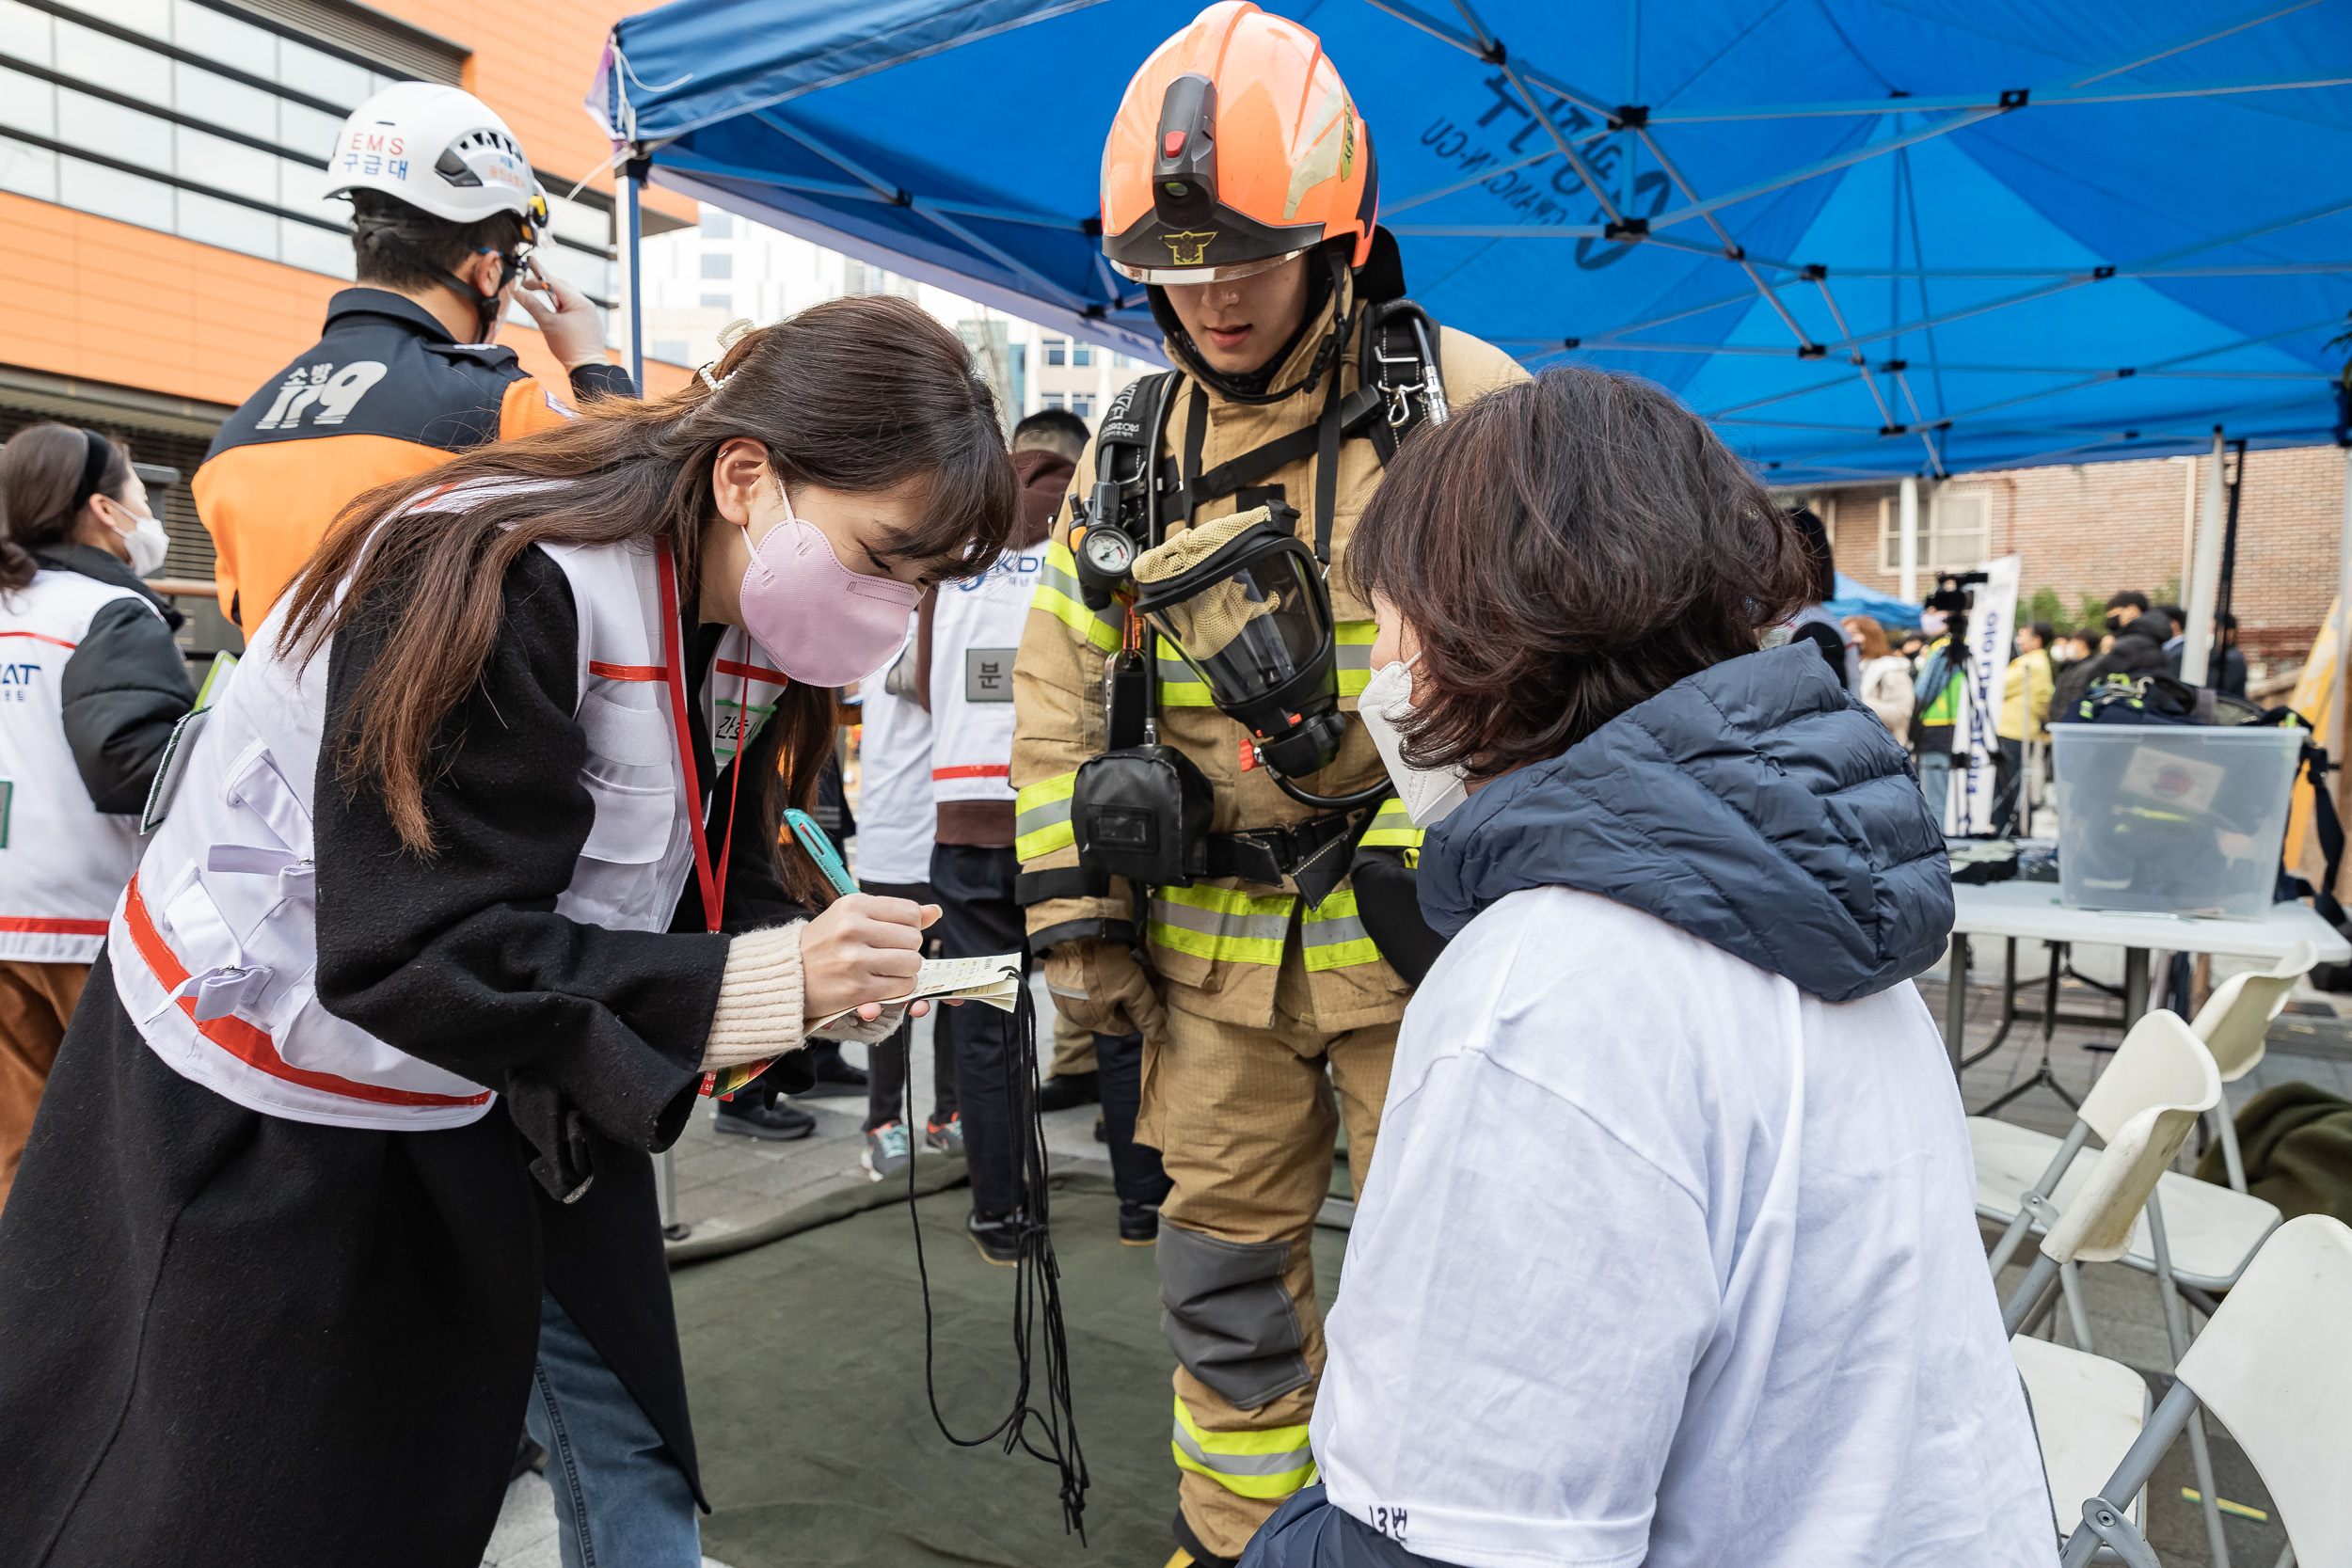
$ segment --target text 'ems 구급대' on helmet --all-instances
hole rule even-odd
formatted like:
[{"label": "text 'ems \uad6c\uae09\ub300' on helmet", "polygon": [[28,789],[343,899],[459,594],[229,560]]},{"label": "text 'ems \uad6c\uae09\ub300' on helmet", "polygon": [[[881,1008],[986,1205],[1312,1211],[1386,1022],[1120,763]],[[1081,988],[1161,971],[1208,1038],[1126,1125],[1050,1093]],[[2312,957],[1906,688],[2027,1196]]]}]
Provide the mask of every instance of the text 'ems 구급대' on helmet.
[{"label": "text 'ems \uad6c\uae09\ub300' on helmet", "polygon": [[1104,148],[1102,180],[1103,245],[1112,265],[1131,279],[1156,284],[1193,284],[1232,279],[1272,268],[1327,242],[1344,241],[1348,266],[1360,266],[1369,258],[1377,212],[1377,180],[1368,131],[1315,33],[1241,0],[1219,0],[1153,52],[1129,83]]}]

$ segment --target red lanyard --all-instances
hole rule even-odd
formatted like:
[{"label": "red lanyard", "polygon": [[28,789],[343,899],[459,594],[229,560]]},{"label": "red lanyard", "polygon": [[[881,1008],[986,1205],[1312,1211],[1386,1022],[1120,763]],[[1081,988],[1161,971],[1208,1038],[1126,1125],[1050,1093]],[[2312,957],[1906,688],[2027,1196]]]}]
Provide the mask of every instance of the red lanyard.
[{"label": "red lanyard", "polygon": [[670,543],[660,538],[656,544],[664,642],[665,674],[680,767],[680,784],[708,930],[715,934],[722,928],[722,879],[731,856],[735,814],[747,743],[745,720],[748,715],[748,674],[744,675],[730,783],[726,829],[716,871],[709,857],[703,811],[699,809],[698,772],[688,722],[679,601]]}]

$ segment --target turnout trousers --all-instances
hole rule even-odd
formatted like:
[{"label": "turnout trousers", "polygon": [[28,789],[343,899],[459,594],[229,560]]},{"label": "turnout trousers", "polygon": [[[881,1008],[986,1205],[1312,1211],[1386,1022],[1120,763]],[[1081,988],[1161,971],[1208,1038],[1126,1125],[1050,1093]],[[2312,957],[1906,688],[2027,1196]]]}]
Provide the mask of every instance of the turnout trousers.
[{"label": "turnout trousers", "polygon": [[1178,1541],[1199,1560],[1236,1560],[1250,1537],[1287,1497],[1317,1479],[1307,1430],[1326,1351],[1309,1238],[1330,1182],[1337,1128],[1345,1120],[1353,1190],[1359,1196],[1377,1135],[1399,1027],[1393,1022],[1327,1034],[1316,1025],[1295,923],[1267,1028],[1212,1020],[1186,1006],[1194,988],[1166,984],[1166,1037],[1147,1044],[1137,1141],[1159,1148],[1172,1189],[1162,1206],[1157,1257],[1168,1336],[1176,1354],[1171,1446],[1179,1475]]}]

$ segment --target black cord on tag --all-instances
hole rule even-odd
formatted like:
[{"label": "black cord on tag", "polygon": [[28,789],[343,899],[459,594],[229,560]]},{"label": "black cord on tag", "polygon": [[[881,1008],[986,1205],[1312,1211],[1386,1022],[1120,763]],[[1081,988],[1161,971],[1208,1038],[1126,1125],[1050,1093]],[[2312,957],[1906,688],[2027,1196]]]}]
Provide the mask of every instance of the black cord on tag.
[{"label": "black cord on tag", "polygon": [[[999,1440],[1008,1455],[1018,1449],[1057,1466],[1066,1531],[1086,1542],[1082,1517],[1089,1479],[1076,1433],[1057,1267],[1050,1233],[1046,1148],[1038,1095],[1035,1005],[1025,968],[1013,1016],[1012,1049],[1005,1053],[1006,1085],[1017,1153],[1016,1183],[1021,1243],[1015,1278],[1012,1335],[1018,1380],[1011,1409],[993,1428],[975,1437],[960,1437],[950,1429],[939,1408],[933,1370],[933,1322],[920,1222],[915,1211],[915,1171],[910,1136],[909,1205],[924,1305],[926,1392],[936,1426],[951,1444],[970,1449]],[[1031,1404],[1037,1337],[1042,1327],[1043,1404]],[[913,1103],[912,1029],[906,1035],[904,1073],[910,1135]],[[944,1012],[934,1012],[934,1030],[947,1026]]]}]

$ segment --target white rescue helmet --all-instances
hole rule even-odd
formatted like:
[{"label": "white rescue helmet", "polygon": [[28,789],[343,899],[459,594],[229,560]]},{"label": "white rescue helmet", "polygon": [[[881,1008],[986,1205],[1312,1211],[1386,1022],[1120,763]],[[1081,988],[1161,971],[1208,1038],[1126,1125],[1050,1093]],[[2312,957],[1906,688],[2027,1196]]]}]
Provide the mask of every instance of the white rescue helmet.
[{"label": "white rescue helmet", "polygon": [[503,120],[478,98],[459,88],[437,83],[402,82],[381,91],[356,109],[343,123],[329,160],[329,197],[362,189],[381,192],[442,219],[469,224],[505,212],[522,219],[525,244],[535,243],[548,227],[548,203],[519,143]]}]

